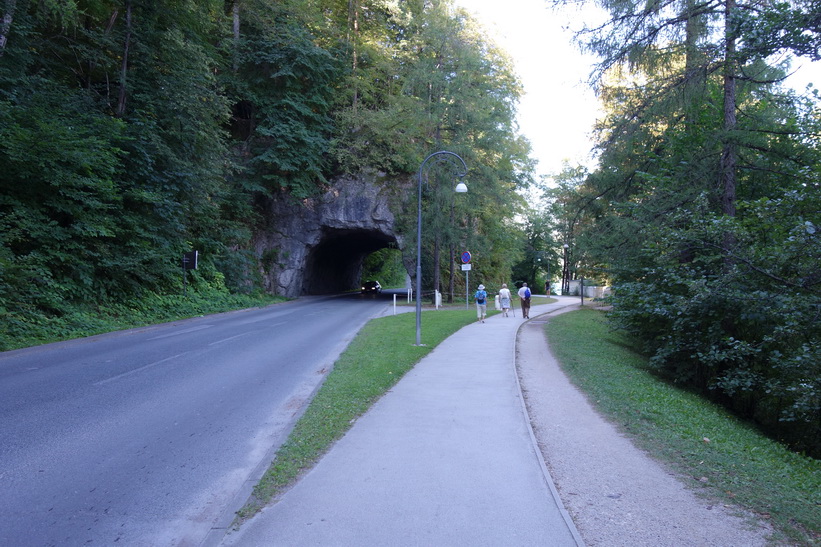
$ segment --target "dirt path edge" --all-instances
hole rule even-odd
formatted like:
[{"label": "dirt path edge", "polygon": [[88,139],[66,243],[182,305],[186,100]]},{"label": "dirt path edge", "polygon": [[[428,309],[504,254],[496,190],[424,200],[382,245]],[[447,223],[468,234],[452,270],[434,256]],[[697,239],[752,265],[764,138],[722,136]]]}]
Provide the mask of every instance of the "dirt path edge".
[{"label": "dirt path edge", "polygon": [[701,498],[684,485],[685,478],[680,477],[640,450],[613,425],[596,412],[585,396],[566,377],[549,348],[544,331],[544,324],[555,315],[579,308],[573,306],[540,316],[523,324],[518,333],[516,345],[516,372],[525,410],[529,417],[534,438],[558,496],[581,537],[579,541],[588,546],[712,546],[716,547],[743,546],[747,547],[768,545],[773,531],[767,523],[741,512],[739,508]]}]

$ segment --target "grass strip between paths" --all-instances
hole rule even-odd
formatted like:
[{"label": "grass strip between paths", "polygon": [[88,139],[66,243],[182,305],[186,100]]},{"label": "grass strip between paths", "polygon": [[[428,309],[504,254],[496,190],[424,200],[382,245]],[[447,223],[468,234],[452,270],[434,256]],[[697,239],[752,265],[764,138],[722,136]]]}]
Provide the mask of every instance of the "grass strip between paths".
[{"label": "grass strip between paths", "polygon": [[592,310],[582,310],[551,318],[545,328],[551,348],[565,372],[597,408],[640,446],[656,458],[668,463],[683,476],[690,477],[689,486],[703,494],[735,503],[770,520],[779,534],[783,534],[791,544],[818,545],[821,538],[821,462],[790,451],[723,409],[692,393],[670,384],[652,373],[645,358],[632,350],[625,335],[609,329],[604,313]]},{"label": "grass strip between paths", "polygon": [[273,462],[255,489],[251,500],[236,514],[240,520],[250,518],[272,499],[293,484],[303,472],[313,467],[332,445],[348,431],[356,419],[367,411],[376,400],[397,383],[399,379],[434,348],[453,333],[476,320],[475,310],[431,310],[423,313],[422,346],[415,346],[415,314],[407,313],[375,319],[366,324],[337,361],[326,379],[287,439],[277,452]]}]

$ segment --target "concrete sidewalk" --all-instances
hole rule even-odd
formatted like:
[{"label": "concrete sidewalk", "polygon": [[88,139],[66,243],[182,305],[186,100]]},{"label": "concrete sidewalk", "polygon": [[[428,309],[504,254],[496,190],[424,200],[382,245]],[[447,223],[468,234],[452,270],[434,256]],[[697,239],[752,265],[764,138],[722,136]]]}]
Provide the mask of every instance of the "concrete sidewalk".
[{"label": "concrete sidewalk", "polygon": [[[484,322],[466,326],[437,347],[366,413],[311,471],[282,497],[236,531],[228,533],[221,544],[227,546],[332,545],[336,546],[535,545],[564,546],[582,545],[582,540],[559,500],[532,434],[519,389],[514,363],[516,333],[523,320],[519,309],[515,318],[496,315]],[[535,297],[531,317],[580,303],[577,298],[560,298],[559,303],[539,305]]]}]

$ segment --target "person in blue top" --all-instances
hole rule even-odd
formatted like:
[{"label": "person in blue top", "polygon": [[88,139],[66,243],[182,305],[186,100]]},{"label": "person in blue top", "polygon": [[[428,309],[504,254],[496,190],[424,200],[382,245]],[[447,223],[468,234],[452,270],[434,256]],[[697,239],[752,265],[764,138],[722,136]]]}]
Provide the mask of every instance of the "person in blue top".
[{"label": "person in blue top", "polygon": [[474,296],[477,308],[477,317],[480,321],[484,323],[487,312],[487,293],[483,284],[480,284]]}]

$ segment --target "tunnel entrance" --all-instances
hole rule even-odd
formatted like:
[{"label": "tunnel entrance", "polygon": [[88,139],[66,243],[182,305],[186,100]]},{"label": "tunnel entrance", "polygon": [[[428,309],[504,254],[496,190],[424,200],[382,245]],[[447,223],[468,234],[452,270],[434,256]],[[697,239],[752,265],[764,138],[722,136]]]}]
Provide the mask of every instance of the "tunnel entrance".
[{"label": "tunnel entrance", "polygon": [[335,293],[358,289],[364,258],[378,250],[396,245],[396,238],[376,230],[356,228],[339,229],[323,228],[321,241],[309,251],[305,264],[302,294],[311,295]]}]

